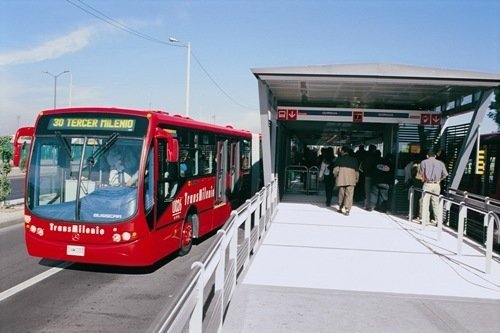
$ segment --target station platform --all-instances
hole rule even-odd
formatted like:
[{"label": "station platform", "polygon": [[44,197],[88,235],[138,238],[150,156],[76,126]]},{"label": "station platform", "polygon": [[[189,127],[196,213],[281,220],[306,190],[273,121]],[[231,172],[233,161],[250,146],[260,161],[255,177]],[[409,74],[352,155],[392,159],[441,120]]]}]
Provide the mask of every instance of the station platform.
[{"label": "station platform", "polygon": [[239,282],[226,313],[222,331],[231,332],[498,332],[500,325],[500,261],[498,256],[494,256],[490,274],[485,274],[485,254],[477,244],[467,242],[463,244],[461,257],[457,255],[457,238],[451,230],[443,231],[441,239],[437,240],[437,228],[433,226],[422,226],[399,217],[374,211],[370,212],[354,206],[349,217],[338,213],[335,207],[324,207],[324,196],[286,195],[278,205],[276,215],[257,252]]}]

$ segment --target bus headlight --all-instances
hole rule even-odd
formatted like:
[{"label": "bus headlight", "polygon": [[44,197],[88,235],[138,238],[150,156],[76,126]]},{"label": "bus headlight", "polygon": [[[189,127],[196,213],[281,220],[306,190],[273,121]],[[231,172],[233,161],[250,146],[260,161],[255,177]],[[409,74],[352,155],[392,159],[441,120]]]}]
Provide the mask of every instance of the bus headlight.
[{"label": "bus headlight", "polygon": [[130,241],[136,238],[137,238],[137,232],[133,231],[132,232],[126,231],[125,231],[120,234],[116,232],[116,229],[115,232],[112,236],[113,243],[114,242],[116,243],[121,242],[125,242]]}]

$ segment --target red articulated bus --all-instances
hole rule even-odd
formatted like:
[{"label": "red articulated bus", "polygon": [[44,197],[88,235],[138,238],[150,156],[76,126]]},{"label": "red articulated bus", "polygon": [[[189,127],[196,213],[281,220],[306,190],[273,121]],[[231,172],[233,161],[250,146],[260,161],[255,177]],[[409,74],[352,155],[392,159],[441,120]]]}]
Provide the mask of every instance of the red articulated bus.
[{"label": "red articulated bus", "polygon": [[78,107],[43,111],[39,115],[34,128],[26,180],[25,236],[28,253],[33,256],[65,261],[126,266],[148,266],[177,251],[182,256],[190,251],[194,239],[201,237],[222,226],[229,216],[231,211],[260,189],[260,136],[251,132],[199,122],[188,118],[159,111],[149,111],[95,107]]}]

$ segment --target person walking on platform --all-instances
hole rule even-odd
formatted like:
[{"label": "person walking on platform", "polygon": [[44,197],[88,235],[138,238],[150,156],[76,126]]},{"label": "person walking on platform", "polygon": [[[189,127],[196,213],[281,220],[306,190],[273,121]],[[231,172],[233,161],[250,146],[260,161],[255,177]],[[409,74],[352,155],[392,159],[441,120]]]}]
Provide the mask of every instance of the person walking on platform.
[{"label": "person walking on platform", "polygon": [[[360,172],[359,175],[359,179],[357,184],[355,188],[354,199],[356,202],[360,201],[364,201],[365,197],[364,188],[364,173]],[[357,160],[359,165],[361,165],[361,164],[364,159],[366,152],[364,144],[360,144],[357,151],[355,152],[355,156]]]},{"label": "person walking on platform", "polygon": [[389,156],[382,158],[381,153],[378,149],[375,153],[377,159],[375,165],[375,169],[373,173],[371,191],[370,205],[368,208],[369,211],[375,209],[382,212],[386,212],[388,208],[389,198],[389,191],[391,186],[394,182],[394,167],[392,162]]},{"label": "person walking on platform", "polygon": [[424,192],[422,202],[422,225],[430,224],[430,203],[432,206],[433,214],[437,219],[439,200],[438,195],[439,197],[441,191],[440,182],[449,175],[443,162],[436,159],[435,151],[430,150],[427,154],[427,158],[421,162],[419,167],[418,176],[423,182],[422,188]]},{"label": "person walking on platform", "polygon": [[333,172],[333,167],[334,159],[333,148],[329,147],[324,149],[323,154],[323,161],[322,161],[319,173],[319,180],[324,181],[326,197],[326,207],[330,207],[333,194],[334,181]]},{"label": "person walking on platform", "polygon": [[[420,165],[422,159],[421,154],[413,154],[411,158],[410,162],[406,165],[404,170],[405,176],[405,188],[409,190],[412,186],[415,188],[421,189],[423,184],[421,179],[419,178],[418,173]],[[422,200],[420,191],[414,191],[413,202],[413,207],[412,216],[418,223],[421,219],[421,202]]]},{"label": "person walking on platform", "polygon": [[360,163],[359,171],[363,173],[364,177],[364,198],[365,196],[364,208],[367,209],[370,207],[370,200],[371,192],[372,176],[375,169],[375,158],[376,160],[375,151],[377,150],[376,145],[370,144],[367,151],[364,155],[363,161]]},{"label": "person walking on platform", "polygon": [[343,146],[340,151],[340,156],[336,159],[335,166],[333,173],[336,180],[336,185],[339,189],[338,199],[339,207],[339,212],[344,213],[347,217],[349,214],[353,203],[354,189],[359,178],[358,165],[357,159],[349,154],[350,150],[348,146]]}]

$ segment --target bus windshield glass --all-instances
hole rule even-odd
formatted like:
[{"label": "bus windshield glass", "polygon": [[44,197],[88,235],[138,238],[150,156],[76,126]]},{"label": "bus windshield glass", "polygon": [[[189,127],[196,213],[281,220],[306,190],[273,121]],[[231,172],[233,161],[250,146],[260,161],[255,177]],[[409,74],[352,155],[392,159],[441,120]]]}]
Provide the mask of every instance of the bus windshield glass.
[{"label": "bus windshield glass", "polygon": [[137,212],[137,187],[140,156],[143,148],[143,139],[131,136],[123,136],[118,132],[111,133],[73,134],[57,131],[53,133],[35,137],[27,183],[27,204],[32,213],[42,218],[75,222],[110,223],[131,218]]}]

